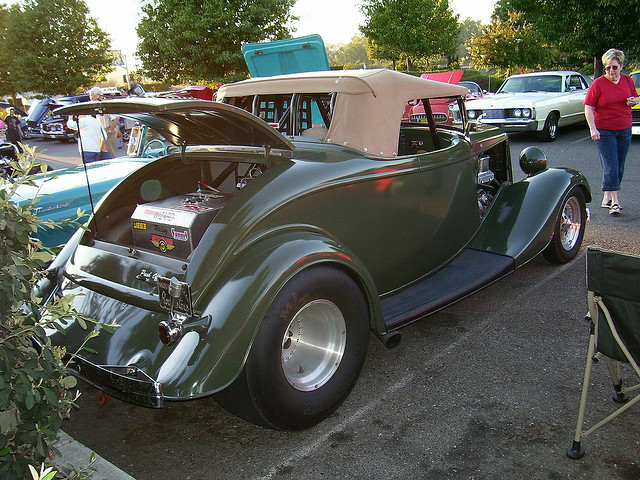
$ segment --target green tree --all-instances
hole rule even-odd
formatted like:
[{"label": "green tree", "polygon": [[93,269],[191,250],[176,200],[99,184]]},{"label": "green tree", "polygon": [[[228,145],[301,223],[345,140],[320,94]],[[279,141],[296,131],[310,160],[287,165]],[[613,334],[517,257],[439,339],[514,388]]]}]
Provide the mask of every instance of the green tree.
[{"label": "green tree", "polygon": [[621,48],[629,55],[636,56],[640,53],[640,39],[636,33],[640,14],[640,1],[609,0],[498,0],[494,15],[504,20],[511,10],[524,12],[525,17],[543,36],[547,42],[557,47],[564,55],[558,58],[556,65],[569,66],[575,56],[593,60],[596,75],[600,75],[602,71],[601,55],[610,48]]},{"label": "green tree", "polygon": [[275,40],[290,37],[290,29],[287,25],[296,18],[289,13],[296,0],[153,0],[142,7],[143,15],[136,31],[141,39],[137,51],[146,75],[155,80],[175,83],[223,80],[246,77],[248,71],[240,49],[243,43]]},{"label": "green tree", "polygon": [[463,22],[460,23],[460,31],[457,44],[456,55],[459,58],[466,58],[469,54],[466,44],[474,35],[478,35],[482,29],[481,21],[470,18],[466,18]]},{"label": "green tree", "polygon": [[[5,48],[0,48],[0,95],[12,94],[15,93],[10,83],[9,70],[9,66],[7,62],[7,55],[8,53]],[[7,18],[10,11],[2,4],[0,4],[0,45],[7,45],[6,39],[7,25]]]},{"label": "green tree", "polygon": [[338,48],[327,48],[327,53],[330,65],[333,66],[345,68],[351,68],[355,69],[370,66],[369,59],[367,53],[367,42],[365,38],[366,37],[355,35],[349,43]]},{"label": "green tree", "polygon": [[362,10],[366,17],[366,23],[360,26],[361,32],[367,37],[370,47],[369,53],[376,58],[394,61],[394,68],[396,60],[407,60],[407,70],[411,70],[412,63],[417,60],[437,59],[446,56],[450,59],[454,58],[459,30],[458,15],[454,15],[447,0],[365,0]]},{"label": "green tree", "polygon": [[14,94],[18,92],[33,91],[49,95],[74,93],[81,88],[87,88],[103,77],[111,69],[110,40],[108,34],[101,30],[94,19],[89,16],[88,8],[84,0],[25,0],[6,9],[0,9],[0,38],[2,45],[0,52],[0,94]]},{"label": "green tree", "polygon": [[547,63],[550,53],[543,43],[540,35],[533,25],[525,20],[523,12],[509,12],[506,21],[494,17],[491,24],[479,34],[472,36],[467,45],[471,59],[471,65],[476,68],[488,68],[495,67],[509,72],[520,67],[530,69],[536,68]]}]

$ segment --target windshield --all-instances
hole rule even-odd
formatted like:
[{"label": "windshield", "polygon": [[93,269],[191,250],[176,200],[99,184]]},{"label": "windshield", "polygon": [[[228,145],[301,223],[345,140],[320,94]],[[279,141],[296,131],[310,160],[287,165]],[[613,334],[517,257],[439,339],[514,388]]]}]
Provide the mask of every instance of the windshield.
[{"label": "windshield", "polygon": [[481,92],[479,85],[474,82],[468,82],[463,81],[459,82],[459,85],[468,88],[471,94],[480,94]]},{"label": "windshield", "polygon": [[512,77],[507,79],[500,88],[497,93],[514,93],[537,92],[562,92],[562,76],[558,75],[540,75],[538,76],[534,76]]},{"label": "windshield", "polygon": [[631,74],[631,78],[633,79],[635,86],[636,89],[640,89],[640,72],[635,72]]},{"label": "windshield", "polygon": [[128,138],[127,151],[127,155],[131,156],[147,158],[156,158],[170,154],[180,152],[180,147],[159,133],[149,127],[140,125],[127,118],[123,118],[120,123],[120,127],[123,132],[123,137]]}]

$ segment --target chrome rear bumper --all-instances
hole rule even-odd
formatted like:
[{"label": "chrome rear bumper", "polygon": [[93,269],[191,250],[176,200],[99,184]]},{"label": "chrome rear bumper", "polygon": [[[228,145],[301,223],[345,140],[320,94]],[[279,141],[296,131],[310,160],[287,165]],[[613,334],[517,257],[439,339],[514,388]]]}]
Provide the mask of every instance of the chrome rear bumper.
[{"label": "chrome rear bumper", "polygon": [[165,405],[161,385],[137,367],[133,366],[102,366],[93,364],[79,357],[75,357],[70,367],[69,373],[92,386],[114,397],[126,402],[149,408],[161,408]]}]

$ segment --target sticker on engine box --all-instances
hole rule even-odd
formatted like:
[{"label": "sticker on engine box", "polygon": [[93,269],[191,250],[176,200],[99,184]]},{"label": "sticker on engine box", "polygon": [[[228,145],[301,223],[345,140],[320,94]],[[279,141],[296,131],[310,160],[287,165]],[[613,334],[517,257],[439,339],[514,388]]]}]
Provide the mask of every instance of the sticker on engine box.
[{"label": "sticker on engine box", "polygon": [[173,228],[171,230],[172,238],[176,240],[183,241],[185,242],[188,241],[189,237],[188,231],[184,230],[185,231],[180,231]]},{"label": "sticker on engine box", "polygon": [[152,244],[158,248],[162,253],[166,253],[166,252],[174,249],[176,247],[173,243],[173,239],[163,237],[156,235],[152,235],[151,240]]},{"label": "sticker on engine box", "polygon": [[142,230],[146,230],[147,228],[147,224],[143,222],[133,222],[133,228],[135,229]]}]

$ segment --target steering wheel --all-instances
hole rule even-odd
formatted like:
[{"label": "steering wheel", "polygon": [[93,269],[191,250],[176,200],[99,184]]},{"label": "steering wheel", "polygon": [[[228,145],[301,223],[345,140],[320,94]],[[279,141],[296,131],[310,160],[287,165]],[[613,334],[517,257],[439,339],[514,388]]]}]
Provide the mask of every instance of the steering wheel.
[{"label": "steering wheel", "polygon": [[[160,156],[160,155],[165,156],[168,154],[166,144],[165,146],[164,142],[158,139],[151,139],[145,146],[142,152],[141,156],[148,158],[156,158]],[[150,152],[153,148],[158,149],[158,147],[151,147],[156,143],[160,144],[159,151]]]}]

